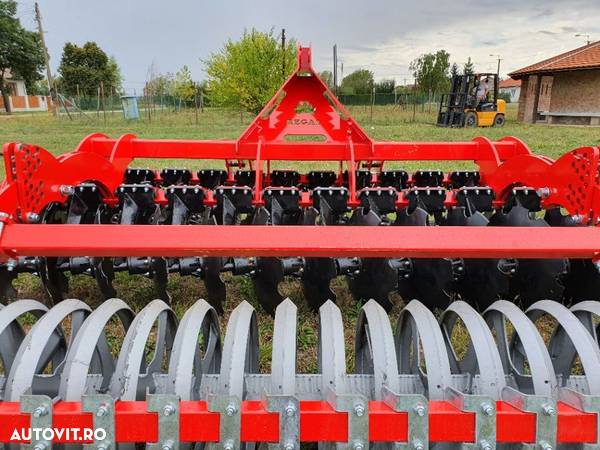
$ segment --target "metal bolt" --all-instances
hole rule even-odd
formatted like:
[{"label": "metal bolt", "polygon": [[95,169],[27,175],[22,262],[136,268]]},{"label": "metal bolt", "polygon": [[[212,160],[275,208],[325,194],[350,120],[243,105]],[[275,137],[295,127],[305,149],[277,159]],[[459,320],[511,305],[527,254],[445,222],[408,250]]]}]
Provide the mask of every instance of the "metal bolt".
[{"label": "metal bolt", "polygon": [[43,442],[39,442],[41,443],[37,443],[33,448],[33,450],[46,450],[48,446],[47,443]]},{"label": "metal bolt", "polygon": [[168,416],[169,416],[175,413],[176,411],[176,409],[174,405],[169,403],[170,404],[165,405],[163,409],[163,415]]},{"label": "metal bolt", "polygon": [[425,415],[426,411],[426,409],[424,405],[420,403],[419,403],[414,406],[413,410],[419,417],[423,417]]},{"label": "metal bolt", "polygon": [[7,271],[12,271],[17,267],[18,263],[18,261],[14,259],[9,259],[6,263],[6,264]]},{"label": "metal bolt", "polygon": [[166,441],[162,448],[162,450],[173,450],[173,442],[169,440],[170,441]]},{"label": "metal bolt", "polygon": [[542,406],[542,407],[544,414],[549,416],[553,416],[556,414],[556,410],[552,405],[546,404]]},{"label": "metal bolt", "polygon": [[546,187],[542,187],[542,188],[537,189],[536,193],[541,199],[545,199],[549,197],[551,195],[551,191],[550,188]]},{"label": "metal bolt", "polygon": [[97,418],[98,417],[102,417],[105,416],[108,412],[108,406],[104,404],[100,406],[99,407],[96,413]]},{"label": "metal bolt", "polygon": [[354,410],[355,412],[358,417],[362,417],[364,415],[365,411],[365,407],[361,404],[357,404],[356,406],[355,404]]},{"label": "metal bolt", "polygon": [[41,405],[41,406],[36,407],[33,412],[33,417],[40,418],[38,417],[44,416],[48,414],[48,409],[45,405]]},{"label": "metal bolt", "polygon": [[96,450],[108,450],[108,445],[106,444],[101,444],[97,446]]},{"label": "metal bolt", "polygon": [[59,188],[59,192],[64,196],[70,196],[74,194],[75,190],[73,186],[67,185],[61,185]]},{"label": "metal bolt", "polygon": [[284,450],[294,450],[295,447],[293,443],[289,442],[284,445]]},{"label": "metal bolt", "polygon": [[488,416],[492,416],[494,413],[494,409],[492,405],[488,403],[482,403],[481,405],[481,409],[484,414]]},{"label": "metal bolt", "polygon": [[364,444],[360,441],[356,441],[353,445],[353,449],[356,450],[364,450]]},{"label": "metal bolt", "polygon": [[26,217],[29,223],[36,223],[38,222],[40,218],[38,214],[31,212],[29,213],[27,213]]},{"label": "metal bolt", "polygon": [[540,441],[539,444],[541,449],[544,450],[553,450],[553,448],[551,444],[546,441]]},{"label": "metal bolt", "polygon": [[237,410],[236,406],[234,404],[230,404],[225,408],[225,412],[227,416],[233,416],[235,413],[236,415]]},{"label": "metal bolt", "polygon": [[233,441],[229,440],[225,442],[223,446],[224,450],[234,450],[234,445]]},{"label": "metal bolt", "polygon": [[296,407],[292,404],[290,404],[286,407],[285,412],[288,417],[291,417],[295,415],[296,413]]},{"label": "metal bolt", "polygon": [[425,447],[422,441],[417,439],[415,439],[412,446],[414,449],[415,450],[424,450],[425,448]]},{"label": "metal bolt", "polygon": [[492,450],[493,448],[491,444],[487,441],[486,440],[482,440],[480,443],[481,450]]}]

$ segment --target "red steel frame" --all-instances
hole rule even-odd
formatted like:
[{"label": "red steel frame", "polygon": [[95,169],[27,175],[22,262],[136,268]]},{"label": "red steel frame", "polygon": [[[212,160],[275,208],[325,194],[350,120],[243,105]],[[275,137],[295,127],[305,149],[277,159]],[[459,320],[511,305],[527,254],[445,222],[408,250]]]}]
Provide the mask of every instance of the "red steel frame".
[{"label": "red steel frame", "polygon": [[[347,413],[335,411],[326,401],[300,401],[300,442],[344,442],[348,440]],[[431,442],[475,442],[475,413],[462,411],[448,401],[429,401],[429,438]],[[147,411],[146,401],[118,401],[115,405],[115,421],[116,443],[139,442],[156,442],[158,438],[158,413]],[[181,442],[219,442],[219,413],[209,412],[206,401],[181,401],[178,409]],[[496,436],[498,443],[534,443],[536,436],[536,414],[522,411],[505,402],[497,401]],[[369,401],[369,441],[374,442],[406,442],[408,434],[408,413],[394,411],[386,403],[379,401]],[[260,401],[243,401],[241,411],[241,442],[279,442],[278,414],[268,412]],[[562,402],[558,402],[557,443],[597,443],[596,414],[580,411]],[[83,412],[80,402],[58,402],[53,407],[53,428],[92,428],[92,413]],[[30,415],[19,411],[19,402],[0,402],[0,442],[9,442],[14,430],[28,429],[30,425]],[[56,443],[74,443],[62,437]]]},{"label": "red steel frame", "polygon": [[[555,161],[532,153],[524,143],[511,136],[496,142],[480,137],[468,142],[376,142],[368,136],[318,77],[311,65],[311,48],[299,47],[297,70],[238,139],[209,141],[141,139],[129,134],[114,140],[98,133],[86,137],[74,151],[55,157],[45,150],[33,145],[10,143],[3,146],[7,176],[0,189],[0,217],[3,223],[0,239],[1,258],[35,254],[39,256],[126,256],[130,255],[175,256],[209,255],[336,256],[489,257],[507,256],[529,258],[561,256],[598,259],[600,255],[600,228],[596,227],[600,218],[600,148],[584,147],[571,151]],[[137,158],[222,159],[233,181],[233,166],[245,166],[256,172],[254,204],[262,205],[262,174],[269,176],[271,161],[334,161],[340,164],[339,184],[343,167],[349,171],[349,205],[359,205],[355,171],[362,167],[380,172],[387,161],[472,161],[479,167],[482,183],[496,191],[498,207],[514,187],[523,186],[546,191],[545,207],[560,206],[579,218],[582,225],[594,225],[586,228],[480,228],[445,227],[420,230],[403,227],[347,228],[342,229],[278,227],[217,227],[207,228],[143,225],[133,229],[111,225],[61,226],[38,224],[32,230],[27,224],[51,202],[66,202],[63,186],[93,181],[103,190],[106,203],[115,203],[114,191],[123,181],[124,170]],[[399,193],[398,207],[408,204],[403,193]],[[207,192],[206,204],[214,204],[212,192]],[[452,205],[454,200],[450,191],[445,204]],[[310,205],[309,195],[302,196],[303,205]],[[164,194],[158,189],[157,199],[164,202]],[[319,141],[297,139],[318,137]]]}]

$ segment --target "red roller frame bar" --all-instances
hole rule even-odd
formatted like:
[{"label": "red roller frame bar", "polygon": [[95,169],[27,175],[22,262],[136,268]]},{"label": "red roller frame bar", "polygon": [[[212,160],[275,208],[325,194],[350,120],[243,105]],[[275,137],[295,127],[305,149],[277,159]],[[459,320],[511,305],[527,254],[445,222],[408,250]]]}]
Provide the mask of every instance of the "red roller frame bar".
[{"label": "red roller frame bar", "polygon": [[[347,413],[336,412],[326,401],[300,401],[300,442],[346,442],[348,436]],[[447,401],[430,401],[429,406],[429,438],[431,442],[475,442],[475,417],[473,413],[461,411]],[[157,413],[148,411],[145,401],[117,401],[115,407],[116,443],[153,442],[158,441],[158,422]],[[180,423],[180,442],[217,442],[219,438],[219,413],[209,412],[206,401],[181,401],[178,411]],[[408,434],[407,413],[393,410],[382,401],[369,401],[369,442],[406,442]],[[497,401],[497,414],[496,437],[498,443],[527,443],[535,441],[536,423],[535,414],[522,411],[505,402]],[[279,438],[278,415],[265,410],[261,401],[244,401],[241,410],[241,441],[246,442],[277,442]],[[596,414],[583,412],[559,401],[558,412],[557,443],[595,443],[597,439]],[[60,401],[53,406],[53,428],[92,428],[92,413],[82,412],[81,403]],[[30,415],[20,412],[19,402],[0,402],[0,442],[9,442],[14,430],[28,429],[30,425]],[[62,437],[55,443],[74,443]]]}]

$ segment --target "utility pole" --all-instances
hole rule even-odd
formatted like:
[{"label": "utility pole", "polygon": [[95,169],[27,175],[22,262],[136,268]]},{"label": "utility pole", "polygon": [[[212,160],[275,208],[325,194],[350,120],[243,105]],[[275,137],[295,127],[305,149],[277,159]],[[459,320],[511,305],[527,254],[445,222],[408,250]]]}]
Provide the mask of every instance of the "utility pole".
[{"label": "utility pole", "polygon": [[282,80],[285,81],[286,77],[286,70],[285,57],[286,41],[285,32],[285,28],[282,28],[281,40],[282,60]]},{"label": "utility pole", "polygon": [[45,43],[45,39],[42,22],[42,19],[38,3],[37,1],[35,4],[35,16],[38,26],[38,31],[43,50],[46,69],[48,83],[50,94],[52,100],[53,106],[52,110],[54,115],[58,117],[58,112],[57,107],[58,105],[56,92],[52,75],[50,65],[50,57]]},{"label": "utility pole", "polygon": [[490,54],[489,56],[498,58],[497,59],[497,73],[498,79],[500,76],[500,68],[501,62],[502,60],[501,55],[495,54]]},{"label": "utility pole", "polygon": [[338,88],[337,67],[337,44],[334,44],[333,49],[333,75],[334,93],[337,97],[338,91],[337,86]]}]

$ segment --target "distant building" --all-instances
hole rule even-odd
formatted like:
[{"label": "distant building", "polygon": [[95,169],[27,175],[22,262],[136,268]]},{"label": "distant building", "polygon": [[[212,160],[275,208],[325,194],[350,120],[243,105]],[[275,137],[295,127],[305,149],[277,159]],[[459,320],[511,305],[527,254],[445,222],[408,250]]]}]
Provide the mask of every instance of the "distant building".
[{"label": "distant building", "polygon": [[499,81],[499,93],[504,94],[508,94],[510,97],[510,102],[513,103],[518,102],[519,100],[521,88],[521,80],[517,80],[510,78]]},{"label": "distant building", "polygon": [[539,123],[593,125],[600,125],[600,41],[598,41],[556,56],[518,70],[509,74],[513,79],[522,81],[518,117],[520,121],[531,123]]},{"label": "distant building", "polygon": [[[45,96],[36,96],[28,95],[26,88],[25,81],[20,79],[13,78],[12,74],[7,70],[4,75],[5,82],[9,95],[9,99],[11,106],[12,112],[29,111],[48,111],[48,106],[51,102],[50,98]],[[0,112],[5,109],[2,96],[0,96]]]}]

